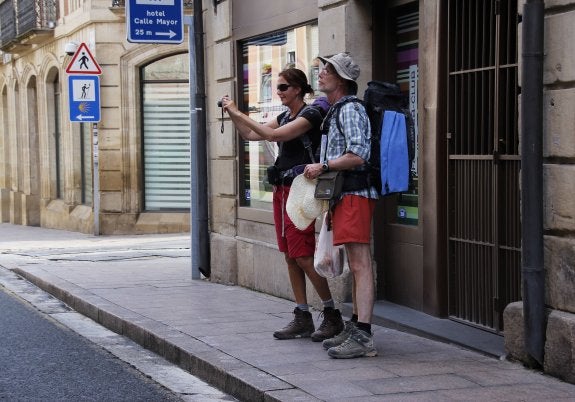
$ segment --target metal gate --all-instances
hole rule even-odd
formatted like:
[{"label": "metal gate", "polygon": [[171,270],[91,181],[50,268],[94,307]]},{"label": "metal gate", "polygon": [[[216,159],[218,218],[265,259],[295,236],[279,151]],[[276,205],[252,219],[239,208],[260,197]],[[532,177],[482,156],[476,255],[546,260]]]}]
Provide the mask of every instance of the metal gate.
[{"label": "metal gate", "polygon": [[518,135],[517,0],[447,0],[448,33],[448,97],[447,122],[448,154],[449,300],[449,312],[450,318],[499,333],[503,328],[502,313],[506,304],[520,299],[520,263],[521,259],[520,238],[519,170],[520,166]]}]

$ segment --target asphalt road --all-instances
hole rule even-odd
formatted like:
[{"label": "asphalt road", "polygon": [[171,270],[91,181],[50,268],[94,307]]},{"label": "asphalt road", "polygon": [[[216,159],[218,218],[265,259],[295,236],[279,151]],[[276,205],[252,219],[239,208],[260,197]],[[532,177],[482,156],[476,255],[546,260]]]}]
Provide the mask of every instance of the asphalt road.
[{"label": "asphalt road", "polygon": [[148,378],[125,362],[91,342],[7,292],[0,285],[0,400],[15,401],[173,401],[181,400],[177,396]]}]

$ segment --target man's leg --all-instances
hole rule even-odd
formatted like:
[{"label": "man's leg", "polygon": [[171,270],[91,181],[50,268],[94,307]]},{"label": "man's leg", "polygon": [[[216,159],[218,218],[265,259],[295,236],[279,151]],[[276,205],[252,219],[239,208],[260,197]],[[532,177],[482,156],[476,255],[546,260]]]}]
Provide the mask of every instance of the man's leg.
[{"label": "man's leg", "polygon": [[[371,323],[374,299],[374,288],[370,246],[371,234],[371,223],[375,206],[374,200],[354,195],[346,195],[336,206],[332,216],[334,235],[334,244],[344,244],[347,252],[349,266],[353,276],[353,292],[354,314],[350,323],[346,326],[349,331],[347,338],[339,337],[324,342],[324,347],[334,345],[328,349],[328,354],[335,358],[352,358],[366,356],[376,356],[377,352],[374,346],[371,331]],[[356,318],[358,323],[353,324]]]},{"label": "man's leg", "polygon": [[348,256],[349,265],[354,279],[354,306],[357,310],[358,322],[365,323],[371,323],[374,301],[374,279],[372,265],[370,245],[359,243],[349,243],[345,245]]},{"label": "man's leg", "polygon": [[356,283],[353,279],[353,274],[352,276],[352,306],[353,304],[352,312],[352,316],[349,320],[344,322],[344,327],[342,331],[334,337],[324,340],[322,343],[323,348],[327,350],[333,347],[341,345],[349,336],[351,332],[356,325],[358,320],[356,298]]},{"label": "man's leg", "polygon": [[349,243],[345,245],[350,267],[354,280],[355,297],[354,304],[357,308],[358,321],[356,326],[352,327],[348,338],[339,345],[330,348],[328,351],[329,356],[336,358],[353,358],[366,356],[372,357],[377,355],[377,351],[374,346],[373,339],[371,332],[371,322],[373,310],[374,298],[374,292],[373,273],[371,259],[370,245],[361,243]]},{"label": "man's leg", "polygon": [[374,290],[372,264],[370,244],[371,240],[371,224],[375,207],[375,200],[355,195],[345,195],[336,206],[332,214],[334,244],[341,244],[345,245],[349,266],[353,276],[353,293],[354,313],[358,315],[358,322],[371,323],[371,315],[373,310]]}]

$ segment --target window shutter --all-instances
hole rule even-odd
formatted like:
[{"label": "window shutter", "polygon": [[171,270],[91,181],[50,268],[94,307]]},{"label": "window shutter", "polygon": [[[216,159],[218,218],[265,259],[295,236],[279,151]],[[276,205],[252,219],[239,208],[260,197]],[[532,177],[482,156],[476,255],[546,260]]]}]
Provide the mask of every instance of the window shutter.
[{"label": "window shutter", "polygon": [[175,210],[190,209],[190,130],[189,101],[189,88],[187,83],[171,83],[146,83],[143,87],[143,99],[144,175],[145,179],[144,188],[144,197],[145,209],[149,211],[160,210]]}]

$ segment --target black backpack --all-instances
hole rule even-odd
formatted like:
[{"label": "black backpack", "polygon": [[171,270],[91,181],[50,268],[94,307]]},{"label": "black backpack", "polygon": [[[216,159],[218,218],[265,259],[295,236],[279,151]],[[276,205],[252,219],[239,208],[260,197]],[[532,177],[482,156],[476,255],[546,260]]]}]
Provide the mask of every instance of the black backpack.
[{"label": "black backpack", "polygon": [[368,185],[375,187],[380,195],[382,188],[380,166],[380,152],[381,132],[383,121],[384,112],[389,110],[401,113],[405,116],[406,120],[407,150],[409,161],[409,167],[412,163],[415,155],[415,128],[412,116],[407,107],[407,98],[396,84],[378,81],[370,81],[365,91],[363,100],[354,97],[350,98],[336,106],[336,110],[332,112],[336,114],[336,124],[339,131],[342,132],[341,123],[339,119],[339,110],[345,103],[352,102],[362,103],[365,108],[370,121],[371,129],[371,143],[370,158],[367,164],[367,175]]}]

